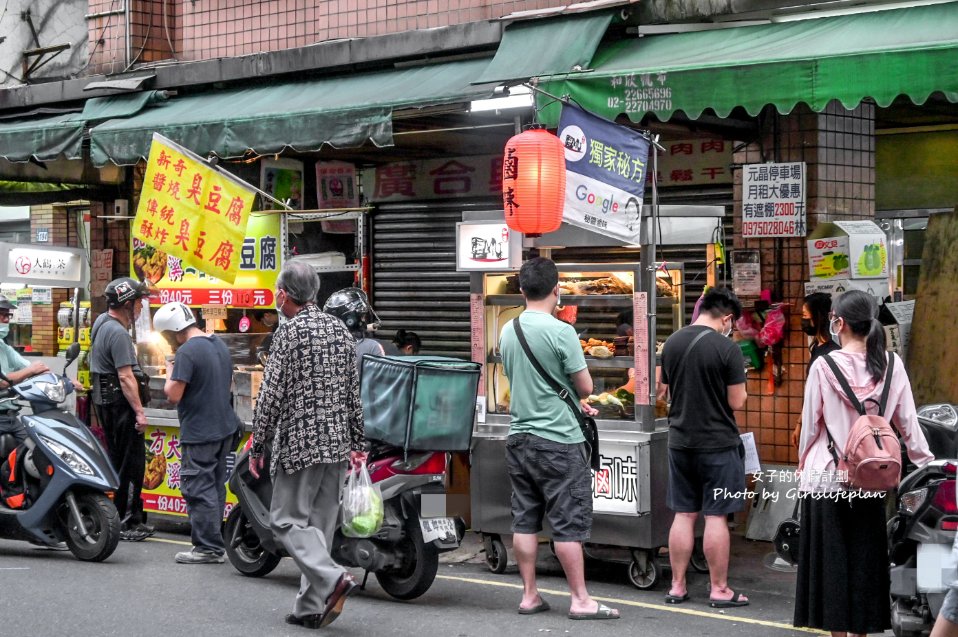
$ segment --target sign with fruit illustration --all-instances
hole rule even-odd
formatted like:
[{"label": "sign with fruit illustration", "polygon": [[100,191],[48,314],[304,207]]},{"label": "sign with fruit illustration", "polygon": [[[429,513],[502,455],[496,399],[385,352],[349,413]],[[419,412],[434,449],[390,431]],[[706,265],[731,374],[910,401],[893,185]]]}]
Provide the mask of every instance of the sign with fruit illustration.
[{"label": "sign with fruit illustration", "polygon": [[807,243],[808,247],[810,275],[812,279],[826,279],[841,278],[858,279],[881,278],[888,277],[888,258],[885,233],[872,221],[837,221],[832,223],[821,224],[815,229]]}]

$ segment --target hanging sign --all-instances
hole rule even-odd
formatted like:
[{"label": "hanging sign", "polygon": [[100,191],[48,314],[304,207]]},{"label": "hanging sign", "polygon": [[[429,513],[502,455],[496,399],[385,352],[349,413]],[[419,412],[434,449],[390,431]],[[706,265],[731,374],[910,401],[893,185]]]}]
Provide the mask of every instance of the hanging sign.
[{"label": "hanging sign", "polygon": [[[700,186],[726,184],[732,183],[732,174],[730,168],[732,161],[732,143],[718,138],[680,139],[663,143],[664,151],[658,156],[657,173],[658,187],[681,186]],[[648,177],[651,178],[651,166]]]},{"label": "hanging sign", "polygon": [[759,296],[762,288],[760,250],[736,250],[731,253],[731,269],[733,288],[734,293],[738,296]]},{"label": "hanging sign", "polygon": [[201,157],[158,134],[154,133],[133,230],[133,237],[146,245],[178,258],[186,264],[230,283],[235,279],[255,192],[225,171],[208,165]]},{"label": "hanging sign", "polygon": [[[316,162],[317,200],[319,209],[357,208],[360,204],[359,191],[357,180],[357,173],[355,165],[344,161]],[[332,219],[322,221],[321,225],[323,233],[338,234],[350,234],[356,231],[356,220],[340,220]]]},{"label": "hanging sign", "polygon": [[502,183],[503,155],[497,154],[446,159],[396,162],[378,166],[375,170],[374,186],[370,201],[379,202],[390,202],[473,197],[501,197]]},{"label": "hanging sign", "polygon": [[806,210],[806,164],[802,162],[783,163],[747,164],[743,166],[742,215],[742,238],[805,237],[807,233]]},{"label": "hanging sign", "polygon": [[519,269],[522,261],[522,235],[509,229],[505,222],[457,222],[457,271],[497,271]]},{"label": "hanging sign", "polygon": [[98,298],[104,295],[106,286],[112,278],[113,256],[114,252],[113,249],[101,249],[97,250],[91,250],[91,297]]},{"label": "hanging sign", "polygon": [[575,107],[563,106],[559,124],[559,138],[565,148],[567,174],[564,222],[630,243],[640,243],[640,222],[647,171],[649,143],[641,134],[588,113]]},{"label": "hanging sign", "polygon": [[[282,158],[278,159],[265,159],[261,161],[261,189],[276,199],[285,202],[293,209],[300,210],[304,209],[303,187],[304,181],[304,165],[302,161],[291,159]],[[268,200],[264,202],[264,209],[277,209],[282,206]]]},{"label": "hanging sign", "polygon": [[275,282],[282,266],[281,214],[258,214],[254,212],[250,216],[245,236],[241,244],[237,274],[231,286],[218,278],[185,263],[181,259],[133,239],[131,260],[131,276],[140,280],[150,280],[152,293],[149,301],[155,306],[171,302],[181,302],[189,306],[222,305],[255,309],[273,309]]}]

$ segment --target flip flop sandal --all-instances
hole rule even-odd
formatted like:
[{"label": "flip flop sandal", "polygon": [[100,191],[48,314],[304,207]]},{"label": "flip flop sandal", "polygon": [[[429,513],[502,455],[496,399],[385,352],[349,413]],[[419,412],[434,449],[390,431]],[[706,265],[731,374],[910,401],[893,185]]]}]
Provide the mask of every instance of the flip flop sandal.
[{"label": "flip flop sandal", "polygon": [[682,603],[690,599],[688,592],[680,596],[669,594],[665,595],[665,603],[674,605]]},{"label": "flip flop sandal", "polygon": [[740,592],[735,592],[730,600],[718,600],[710,599],[710,606],[713,608],[728,608],[745,606],[749,604],[749,600],[743,600]]},{"label": "flip flop sandal", "polygon": [[619,619],[620,617],[613,609],[600,603],[594,613],[569,613],[567,618],[574,620],[596,620]]},{"label": "flip flop sandal", "polygon": [[550,610],[550,606],[546,600],[540,598],[540,603],[532,607],[526,608],[518,608],[518,614],[523,615],[531,615],[541,613]]}]

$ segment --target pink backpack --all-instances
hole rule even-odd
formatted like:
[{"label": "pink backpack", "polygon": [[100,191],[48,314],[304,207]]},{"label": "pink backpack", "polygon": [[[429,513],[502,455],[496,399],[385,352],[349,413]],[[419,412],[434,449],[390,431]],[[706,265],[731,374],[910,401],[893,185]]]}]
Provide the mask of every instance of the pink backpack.
[{"label": "pink backpack", "polygon": [[847,473],[847,488],[872,492],[882,492],[897,488],[901,475],[901,447],[898,435],[884,415],[887,403],[895,359],[890,353],[880,402],[870,398],[865,401],[878,404],[878,413],[874,415],[867,414],[863,403],[858,400],[846,379],[829,355],[823,356],[842,387],[859,416],[852,426],[840,458],[837,452],[835,443],[826,425],[825,429],[829,442],[828,448],[834,459],[838,470]]}]

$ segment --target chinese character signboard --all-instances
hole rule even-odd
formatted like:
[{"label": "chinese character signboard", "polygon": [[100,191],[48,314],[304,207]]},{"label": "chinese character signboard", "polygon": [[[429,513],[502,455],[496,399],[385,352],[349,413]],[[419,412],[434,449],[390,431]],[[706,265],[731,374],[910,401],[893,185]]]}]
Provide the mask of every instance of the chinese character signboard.
[{"label": "chinese character signboard", "polygon": [[103,296],[105,291],[106,286],[112,278],[113,254],[113,249],[103,249],[99,250],[91,250],[91,297],[98,298]]},{"label": "chinese character signboard", "polygon": [[250,215],[245,236],[240,244],[238,272],[231,286],[225,282],[184,262],[180,259],[134,239],[132,249],[132,277],[140,279],[149,278],[157,290],[151,297],[151,304],[160,305],[169,302],[181,302],[191,306],[220,305],[258,309],[270,309],[274,307],[274,291],[277,276],[282,265],[281,219],[279,214],[258,214],[254,212]]},{"label": "chinese character signboard", "polygon": [[639,133],[589,114],[577,108],[564,106],[559,124],[559,138],[565,148],[567,174],[566,181],[566,196],[563,221],[630,243],[638,243],[640,239],[640,222],[647,171],[649,142]]},{"label": "chinese character signboard", "polygon": [[[732,161],[732,142],[720,139],[703,138],[669,141],[663,141],[664,151],[658,156],[657,181],[659,187],[684,186],[705,186],[732,183],[732,174],[730,168]],[[649,177],[651,180],[651,166],[649,166]]]},{"label": "chinese character signboard", "polygon": [[86,287],[89,273],[86,262],[86,254],[82,249],[70,248],[51,248],[35,246],[24,248],[18,244],[0,243],[0,281],[11,284],[39,285],[57,287]]},{"label": "chinese character signboard", "polygon": [[370,201],[381,202],[390,202],[471,197],[502,197],[502,170],[503,156],[499,154],[446,159],[399,162],[378,166],[375,171],[375,182]]},{"label": "chinese character signboard", "polygon": [[762,281],[761,276],[760,250],[736,250],[731,253],[731,269],[734,294],[738,296],[759,296],[761,292]]},{"label": "chinese character signboard", "polygon": [[522,237],[520,233],[510,230],[504,222],[458,222],[457,227],[457,271],[487,271],[514,270],[521,266]]},{"label": "chinese character signboard", "polygon": [[184,264],[231,283],[235,279],[249,215],[255,196],[254,192],[223,171],[207,165],[201,158],[158,134],[154,134],[133,231],[134,239],[156,250],[141,266],[141,270],[154,283],[163,275],[164,264],[154,255],[164,253],[179,258]]},{"label": "chinese character signboard", "polygon": [[743,193],[742,238],[803,237],[807,235],[806,214],[806,166],[804,162],[784,163],[747,164],[743,166]]},{"label": "chinese character signboard", "polygon": [[638,482],[638,456],[636,444],[611,444],[603,443],[601,449],[600,469],[593,474],[593,509],[595,513],[637,514],[639,509]]},{"label": "chinese character signboard", "polygon": [[354,165],[346,162],[316,162],[318,209],[354,208],[359,206],[359,194],[356,176],[356,169]]},{"label": "chinese character signboard", "polygon": [[[147,463],[141,496],[144,510],[167,514],[187,516],[186,503],[181,492],[181,482],[182,446],[179,427],[149,426],[144,433],[145,445],[149,448],[146,452]],[[237,501],[236,497],[227,486],[224,518],[228,515]],[[235,462],[235,453],[230,453],[227,457],[227,477],[231,473]],[[244,434],[243,443],[248,438],[250,434]]]}]

